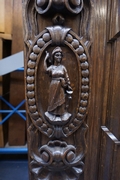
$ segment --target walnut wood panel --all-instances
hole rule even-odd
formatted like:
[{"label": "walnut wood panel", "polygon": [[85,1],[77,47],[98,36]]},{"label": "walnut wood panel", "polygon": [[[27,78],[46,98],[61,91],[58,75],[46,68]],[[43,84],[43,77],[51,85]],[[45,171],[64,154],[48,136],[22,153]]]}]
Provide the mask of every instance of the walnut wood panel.
[{"label": "walnut wood panel", "polygon": [[100,129],[102,121],[102,117],[106,111],[106,105],[102,103],[104,103],[104,95],[106,99],[106,97],[104,91],[103,91],[107,81],[104,82],[105,79],[104,74],[106,71],[106,51],[107,47],[106,34],[107,29],[106,31],[107,26],[106,22],[107,16],[107,10],[108,6],[107,1],[102,0],[96,0],[93,2],[92,17],[92,24],[91,31],[93,32],[92,36],[91,55],[91,63],[90,61],[91,69],[91,89],[90,94],[91,92],[90,104],[89,111],[87,119],[87,123],[89,127],[89,130],[87,134],[87,139],[88,151],[85,160],[85,164],[86,164],[84,176],[85,180],[89,179],[90,180],[97,180],[98,178],[99,159],[100,147]]},{"label": "walnut wood panel", "polygon": [[[120,104],[119,106],[120,96],[119,91],[120,85],[119,87],[120,75],[119,70],[120,62],[120,58],[119,60],[120,54],[119,48],[120,44],[120,38],[117,38],[116,41],[112,42],[111,46],[111,56],[110,61],[111,59],[110,72],[111,72],[109,78],[109,91],[108,98],[107,115],[106,119],[107,117],[106,125],[110,130],[116,137],[116,138],[120,139],[120,130],[119,132],[120,126],[119,119],[120,115],[119,110]],[[111,85],[112,83],[112,87]],[[110,97],[112,98],[109,98]]]},{"label": "walnut wood panel", "polygon": [[108,10],[107,15],[108,13],[107,20],[108,24],[107,25],[107,32],[108,40],[106,54],[106,59],[107,59],[105,71],[104,76],[105,74],[105,78],[104,85],[105,83],[104,92],[104,104],[104,108],[105,108],[103,112],[105,112],[103,116],[102,123],[107,127],[102,127],[101,142],[100,160],[99,175],[99,179],[112,179],[112,180],[120,178],[119,167],[120,148],[119,141],[120,136],[119,129],[120,131],[119,114],[119,102],[120,98],[119,87],[119,59],[120,55],[119,48],[120,44],[119,31],[119,17],[118,13],[119,9],[119,1],[115,0],[117,1],[108,1],[109,3]]},{"label": "walnut wood panel", "polygon": [[111,27],[109,30],[109,36],[108,40],[113,40],[117,38],[119,35],[120,37],[120,20],[119,22],[120,16],[120,7],[119,9],[120,5],[120,1],[118,0],[114,0],[116,1],[109,1],[110,5],[107,7],[110,8],[111,6],[110,13],[111,11],[110,15],[109,19],[110,18],[109,24],[110,22],[109,27]]},{"label": "walnut wood panel", "polygon": [[99,169],[100,167],[99,176],[99,180],[103,179],[108,180],[112,180],[119,179],[120,177],[120,173],[119,169],[120,163],[120,141],[110,132],[108,128],[104,127],[102,127],[101,145],[101,151],[100,164]]},{"label": "walnut wood panel", "polygon": [[[117,138],[119,139],[120,138],[119,127],[120,129],[119,118],[119,102],[120,98],[119,91],[119,61],[120,63],[119,58],[120,54],[119,50],[120,42],[120,35],[119,12],[119,4],[120,2],[117,0],[114,3],[114,5],[112,1],[109,2],[113,5],[112,6],[110,10],[110,16],[108,16],[108,21],[110,22],[108,27],[110,30],[108,33],[109,37],[108,41],[108,45],[110,48],[109,59],[109,63],[107,64],[109,67],[109,75],[108,80],[109,78],[108,89],[108,93],[107,100],[108,98],[107,105],[107,112],[106,121],[106,125],[116,137]],[[112,87],[111,85],[112,83]],[[110,97],[112,98],[109,98]]]}]

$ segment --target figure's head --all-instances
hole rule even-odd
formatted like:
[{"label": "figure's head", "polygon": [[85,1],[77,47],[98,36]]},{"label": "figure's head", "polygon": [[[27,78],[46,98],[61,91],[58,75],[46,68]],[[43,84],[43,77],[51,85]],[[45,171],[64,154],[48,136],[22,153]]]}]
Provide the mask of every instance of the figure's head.
[{"label": "figure's head", "polygon": [[54,64],[56,62],[57,63],[61,63],[63,55],[62,53],[62,49],[60,47],[56,47],[52,52],[52,56]]}]

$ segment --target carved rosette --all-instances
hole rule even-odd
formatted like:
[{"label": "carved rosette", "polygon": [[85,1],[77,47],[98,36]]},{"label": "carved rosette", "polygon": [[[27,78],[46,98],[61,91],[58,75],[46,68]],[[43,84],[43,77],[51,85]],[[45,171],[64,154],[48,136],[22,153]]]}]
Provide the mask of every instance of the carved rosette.
[{"label": "carved rosette", "polygon": [[[66,137],[70,135],[78,129],[84,121],[85,118],[87,114],[88,105],[89,93],[89,61],[88,63],[89,57],[88,52],[86,47],[79,37],[71,30],[67,28],[63,28],[60,26],[56,26],[51,28],[51,27],[47,28],[41,33],[36,37],[32,45],[31,46],[30,51],[28,55],[28,60],[26,72],[26,91],[27,95],[28,111],[31,119],[33,123],[38,130],[43,133],[49,137],[55,136],[55,132],[56,130],[54,126],[54,125],[48,123],[44,117],[42,115],[39,108],[38,107],[36,94],[37,94],[36,86],[37,84],[36,80],[37,74],[37,68],[42,55],[45,51],[48,46],[51,45],[56,45],[56,44],[67,46],[73,51],[76,57],[78,64],[80,68],[79,79],[79,92],[78,105],[75,118],[71,118],[71,120],[64,126],[61,125],[60,129],[61,137]],[[57,40],[55,35],[57,32]]]}]

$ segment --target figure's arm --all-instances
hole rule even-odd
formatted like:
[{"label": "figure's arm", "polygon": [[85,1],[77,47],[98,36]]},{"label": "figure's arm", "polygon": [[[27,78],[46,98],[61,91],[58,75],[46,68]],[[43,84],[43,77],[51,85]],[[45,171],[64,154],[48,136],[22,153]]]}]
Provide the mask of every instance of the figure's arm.
[{"label": "figure's arm", "polygon": [[63,89],[64,87],[67,94],[72,94],[73,92],[70,82],[70,80],[66,69],[63,65],[64,71],[64,79],[61,80],[62,85]]},{"label": "figure's arm", "polygon": [[46,73],[47,71],[47,60],[48,60],[50,56],[48,52],[46,50],[46,55],[44,61],[44,69]]},{"label": "figure's arm", "polygon": [[66,68],[64,68],[65,74],[65,81],[67,85],[67,89],[72,91],[72,88],[70,84],[70,81]]}]

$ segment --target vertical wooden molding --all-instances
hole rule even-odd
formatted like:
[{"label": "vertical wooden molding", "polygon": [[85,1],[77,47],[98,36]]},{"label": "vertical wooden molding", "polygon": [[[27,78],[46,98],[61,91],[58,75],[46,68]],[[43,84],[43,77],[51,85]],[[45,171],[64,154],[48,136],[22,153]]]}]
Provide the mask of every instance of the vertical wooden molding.
[{"label": "vertical wooden molding", "polygon": [[100,164],[99,162],[100,167],[99,174],[99,178],[98,178],[99,180],[104,179],[109,179],[113,180],[118,179],[120,178],[120,174],[118,170],[120,163],[120,141],[115,137],[113,133],[111,133],[109,129],[107,127],[103,126],[100,128],[102,129],[101,144],[101,149]]}]

